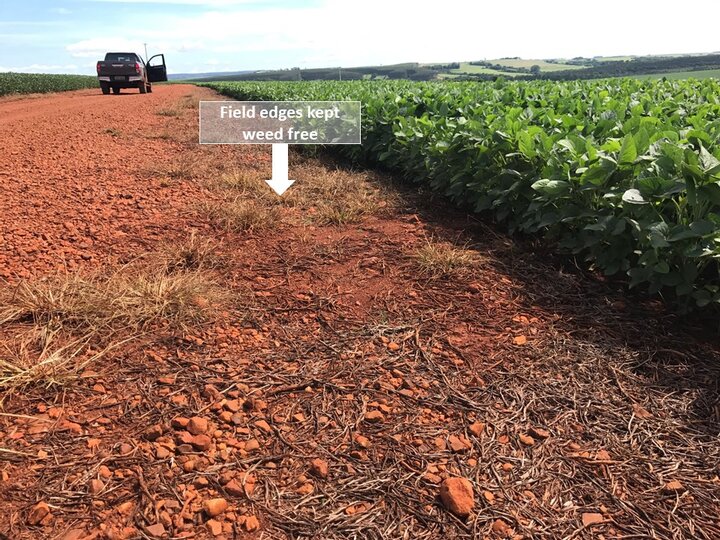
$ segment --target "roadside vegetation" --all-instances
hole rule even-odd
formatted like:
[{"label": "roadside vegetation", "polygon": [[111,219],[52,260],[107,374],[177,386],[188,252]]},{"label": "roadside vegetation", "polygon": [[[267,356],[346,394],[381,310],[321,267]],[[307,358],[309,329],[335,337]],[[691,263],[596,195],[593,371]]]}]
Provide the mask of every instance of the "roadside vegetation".
[{"label": "roadside vegetation", "polygon": [[55,92],[92,88],[100,88],[96,77],[91,76],[75,75],[38,74],[16,73],[8,72],[6,73],[0,73],[0,96],[12,94],[42,93]]}]

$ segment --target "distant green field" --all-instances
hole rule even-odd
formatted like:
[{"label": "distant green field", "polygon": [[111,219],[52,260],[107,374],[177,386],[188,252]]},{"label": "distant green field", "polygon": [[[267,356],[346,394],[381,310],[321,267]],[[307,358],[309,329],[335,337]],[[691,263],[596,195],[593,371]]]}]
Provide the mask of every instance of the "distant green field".
[{"label": "distant green field", "polygon": [[600,57],[595,57],[595,60],[600,61],[629,61],[633,59],[635,57],[629,56],[604,56]]},{"label": "distant green field", "polygon": [[494,60],[489,60],[490,63],[505,66],[517,68],[530,68],[534,65],[538,65],[542,72],[547,72],[568,70],[583,69],[584,66],[574,65],[570,64],[554,63],[539,59],[496,59]]},{"label": "distant green field", "polygon": [[720,69],[715,69],[713,70],[687,71],[679,72],[671,72],[637,76],[632,78],[647,80],[655,80],[665,78],[671,80],[679,80],[692,78],[697,79],[720,78]]},{"label": "distant green field", "polygon": [[32,74],[7,72],[5,73],[0,73],[0,96],[10,94],[40,93],[55,92],[88,88],[97,88],[99,85],[96,77],[79,75]]},{"label": "distant green field", "polygon": [[462,62],[459,69],[454,69],[450,71],[453,74],[461,75],[464,74],[484,74],[508,77],[515,77],[518,73],[512,73],[470,64],[466,62]]}]

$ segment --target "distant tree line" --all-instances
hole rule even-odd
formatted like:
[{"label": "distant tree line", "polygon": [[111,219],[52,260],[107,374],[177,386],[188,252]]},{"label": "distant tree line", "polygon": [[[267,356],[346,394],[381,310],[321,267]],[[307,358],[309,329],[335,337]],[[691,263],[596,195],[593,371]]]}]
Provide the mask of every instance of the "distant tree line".
[{"label": "distant tree line", "polygon": [[659,57],[640,57],[622,61],[598,61],[593,65],[584,69],[557,71],[553,72],[541,73],[536,78],[550,80],[567,80],[605,78],[654,74],[678,71],[695,71],[713,69],[720,69],[720,54],[697,56]]}]

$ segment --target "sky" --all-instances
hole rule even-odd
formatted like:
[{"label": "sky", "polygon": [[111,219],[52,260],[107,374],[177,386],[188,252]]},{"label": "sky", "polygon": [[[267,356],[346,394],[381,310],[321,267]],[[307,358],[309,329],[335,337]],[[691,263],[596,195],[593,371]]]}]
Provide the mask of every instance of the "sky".
[{"label": "sky", "polygon": [[563,0],[462,1],[458,0],[299,0],[0,0],[0,71],[94,74],[96,61],[110,50],[144,54],[144,42],[150,54],[165,53],[170,74],[268,69],[374,65],[404,62],[436,62],[469,61],[504,57],[545,58],[709,52],[720,50],[716,23],[720,17],[720,2],[703,0],[680,4],[653,1],[605,0],[598,2]]}]

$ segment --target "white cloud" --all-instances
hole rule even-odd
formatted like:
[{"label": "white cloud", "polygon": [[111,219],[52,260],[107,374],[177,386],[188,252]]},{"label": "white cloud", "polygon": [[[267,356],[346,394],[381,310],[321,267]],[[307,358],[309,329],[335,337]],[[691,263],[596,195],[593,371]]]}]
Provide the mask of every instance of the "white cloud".
[{"label": "white cloud", "polygon": [[66,8],[62,7],[57,7],[59,8],[54,8],[50,9],[50,12],[55,14],[64,15],[68,15],[72,13],[72,11]]},{"label": "white cloud", "polygon": [[[144,56],[145,43],[138,39],[133,39],[114,37],[104,37],[84,40],[67,45],[64,49],[74,58],[102,58],[106,52],[135,52]],[[201,41],[179,41],[155,41],[148,44],[148,52],[150,56],[159,53],[184,53],[201,50],[205,47]]]},{"label": "white cloud", "polygon": [[107,51],[127,52],[143,51],[143,42],[122,38],[111,38],[99,38],[83,40],[66,46],[66,50],[72,56],[78,58],[102,58]]}]

